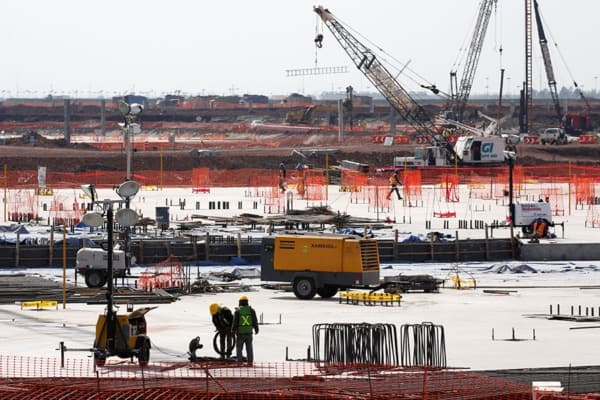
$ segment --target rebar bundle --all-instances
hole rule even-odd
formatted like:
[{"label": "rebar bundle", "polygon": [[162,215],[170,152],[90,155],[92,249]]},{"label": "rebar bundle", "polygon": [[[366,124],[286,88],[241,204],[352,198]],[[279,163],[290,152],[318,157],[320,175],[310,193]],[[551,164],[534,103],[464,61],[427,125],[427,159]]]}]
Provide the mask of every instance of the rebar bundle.
[{"label": "rebar bundle", "polygon": [[313,324],[313,348],[315,360],[336,363],[356,363],[390,365],[398,365],[399,360],[398,353],[397,331],[394,324],[374,324],[362,323],[358,324],[342,323],[332,323],[328,324]]},{"label": "rebar bundle", "polygon": [[424,322],[420,324],[405,324],[401,326],[401,365],[407,367],[417,366],[422,367],[433,367],[446,368],[446,356],[444,327],[428,322]]}]

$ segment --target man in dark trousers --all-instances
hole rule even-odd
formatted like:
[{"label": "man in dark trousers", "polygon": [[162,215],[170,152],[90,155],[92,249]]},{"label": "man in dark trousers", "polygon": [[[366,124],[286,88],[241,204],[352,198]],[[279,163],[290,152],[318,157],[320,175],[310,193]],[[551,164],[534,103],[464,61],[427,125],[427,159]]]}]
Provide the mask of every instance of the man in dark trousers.
[{"label": "man in dark trousers", "polygon": [[253,361],[253,330],[256,335],[259,331],[258,322],[255,311],[248,303],[248,296],[242,295],[239,299],[239,307],[236,308],[234,315],[232,329],[233,332],[236,336],[236,349],[237,361],[239,362],[243,361],[242,353],[244,345],[246,346],[247,361],[251,364]]},{"label": "man in dark trousers", "polygon": [[233,315],[230,309],[224,306],[220,306],[216,303],[212,303],[209,307],[210,312],[212,316],[212,321],[218,333],[220,346],[217,350],[215,341],[215,351],[219,354],[221,359],[228,358],[230,357],[233,350],[233,342],[234,338],[232,332],[231,332],[233,320]]},{"label": "man in dark trousers", "polygon": [[390,201],[392,193],[395,191],[397,196],[398,200],[401,200],[402,198],[399,191],[398,186],[402,185],[401,181],[398,175],[400,171],[396,170],[392,173],[392,174],[389,179],[390,186],[390,190],[386,198]]}]

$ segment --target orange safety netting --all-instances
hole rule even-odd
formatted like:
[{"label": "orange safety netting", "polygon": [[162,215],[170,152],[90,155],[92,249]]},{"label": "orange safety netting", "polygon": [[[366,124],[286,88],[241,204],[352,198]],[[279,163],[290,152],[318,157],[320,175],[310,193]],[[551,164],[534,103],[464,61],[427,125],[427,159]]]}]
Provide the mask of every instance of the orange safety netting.
[{"label": "orange safety netting", "polygon": [[560,188],[556,187],[552,187],[550,188],[543,188],[541,191],[541,198],[550,203],[551,209],[553,215],[564,215],[565,210],[564,203],[563,194]]},{"label": "orange safety netting", "polygon": [[285,209],[285,193],[282,193],[278,185],[278,180],[276,177],[272,177],[272,182],[271,184],[264,193],[263,199],[264,205],[264,213],[282,213]]},{"label": "orange safety netting", "polygon": [[322,170],[309,170],[305,172],[304,186],[305,188],[304,199],[308,200],[317,201],[324,200],[325,198],[326,188],[325,190],[326,183],[325,178]]},{"label": "orange safety netting", "polygon": [[183,287],[184,283],[184,278],[183,265],[177,261],[177,257],[170,255],[167,259],[155,265],[148,266],[144,272],[143,271],[138,280],[138,287],[144,290],[150,291],[156,288],[179,287]]},{"label": "orange safety netting", "polygon": [[[386,182],[382,180],[378,181],[371,181],[372,185],[369,185],[363,188],[368,200],[368,208],[370,212],[372,210],[377,211],[389,211],[391,203],[391,199],[387,197],[390,192],[390,189]],[[396,196],[396,193],[391,195]]]},{"label": "orange safety netting", "polygon": [[600,227],[600,206],[598,205],[590,205],[587,212],[586,217],[585,226],[595,228]]},{"label": "orange safety netting", "polygon": [[340,190],[347,192],[359,192],[363,186],[366,186],[368,181],[368,175],[362,172],[345,169],[341,170],[341,185]]},{"label": "orange safety netting", "polygon": [[458,192],[459,176],[456,174],[444,174],[441,178],[440,187],[442,188],[446,202],[458,202],[460,198]]},{"label": "orange safety netting", "polygon": [[194,168],[192,171],[192,191],[196,193],[210,193],[210,172],[209,168]]},{"label": "orange safety netting", "polygon": [[576,204],[594,204],[596,195],[595,192],[595,186],[593,178],[579,176],[575,176],[574,182],[575,190],[575,200]]},{"label": "orange safety netting", "polygon": [[[540,166],[515,166],[513,176],[514,188],[517,193],[525,183],[576,182],[579,177],[584,177],[596,183],[600,182],[600,167],[563,164],[552,164]],[[438,184],[442,174],[457,174],[460,182],[467,184],[488,184],[492,182],[496,186],[494,196],[502,196],[502,191],[508,187],[508,166],[494,167],[436,167],[419,169],[422,185]],[[47,186],[54,189],[65,188],[78,188],[82,184],[94,184],[98,187],[111,187],[125,180],[125,158],[122,171],[93,170],[73,173],[48,170],[46,177]],[[242,168],[223,170],[210,168],[208,176],[209,187],[245,187],[270,186],[272,176],[277,176],[277,169]],[[133,178],[143,185],[174,187],[191,187],[197,184],[206,183],[206,171],[194,178],[194,170],[174,170],[166,166],[164,170],[133,170]],[[0,175],[0,183],[9,188],[28,189],[36,189],[38,185],[37,178],[38,174],[37,170],[11,170],[9,164],[6,179]],[[379,180],[380,173],[374,172],[362,176],[354,171],[342,171],[342,186],[362,185],[374,178]],[[293,176],[296,172],[290,171],[289,175]]]},{"label": "orange safety netting", "polygon": [[403,186],[402,190],[403,192],[403,196],[407,201],[408,204],[413,205],[418,204],[422,202],[422,175],[421,170],[411,170],[405,169],[402,174],[403,178]]},{"label": "orange safety netting", "polygon": [[[237,399],[327,399],[331,400],[344,399],[469,399],[528,400],[533,397],[530,384],[488,375],[484,371],[408,368],[385,365],[311,363],[298,361],[290,362],[256,362],[251,366],[225,361],[212,361],[190,362],[186,361],[152,362],[144,368],[130,362],[111,363],[110,358],[105,366],[95,368],[91,359],[65,359],[63,367],[58,359],[38,357],[0,356],[0,396],[3,400],[60,399],[218,399],[230,400]],[[549,392],[544,392],[543,399],[598,399],[598,395]]]}]

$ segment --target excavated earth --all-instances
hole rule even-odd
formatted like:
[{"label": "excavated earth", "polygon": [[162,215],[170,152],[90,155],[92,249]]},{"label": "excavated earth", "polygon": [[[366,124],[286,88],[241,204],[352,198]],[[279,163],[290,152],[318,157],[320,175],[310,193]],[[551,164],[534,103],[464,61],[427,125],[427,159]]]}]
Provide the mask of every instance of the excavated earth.
[{"label": "excavated earth", "polygon": [[[349,140],[349,144],[339,145],[335,140],[321,141],[312,140],[310,135],[305,135],[294,140],[270,141],[268,147],[257,144],[239,143],[239,145],[215,142],[209,145],[203,142],[201,146],[190,145],[186,147],[170,150],[135,151],[133,155],[133,168],[137,170],[159,170],[161,166],[161,157],[163,170],[188,170],[198,167],[209,167],[213,169],[228,169],[255,168],[276,169],[281,161],[289,165],[294,165],[303,159],[297,154],[300,152],[307,157],[307,162],[316,167],[323,167],[325,163],[324,153],[329,153],[329,165],[336,165],[344,159],[378,167],[392,166],[394,156],[404,156],[413,154],[415,145],[399,145],[387,146],[371,143],[371,136]],[[34,170],[41,165],[52,171],[77,172],[96,170],[126,170],[126,154],[122,151],[101,151],[85,144],[78,144],[67,146],[62,142],[37,140],[35,145],[24,144],[17,141],[0,145],[0,163],[5,164],[12,170]],[[590,165],[600,165],[600,144],[586,145],[573,143],[566,145],[541,145],[521,144],[517,145],[517,165],[534,165],[569,162]]]}]

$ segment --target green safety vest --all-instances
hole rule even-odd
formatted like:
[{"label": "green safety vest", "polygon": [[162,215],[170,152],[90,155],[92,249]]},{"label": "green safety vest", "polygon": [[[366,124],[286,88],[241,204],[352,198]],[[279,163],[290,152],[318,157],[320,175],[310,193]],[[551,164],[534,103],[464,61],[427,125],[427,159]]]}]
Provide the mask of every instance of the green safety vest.
[{"label": "green safety vest", "polygon": [[251,334],[253,330],[253,320],[250,306],[239,306],[238,334]]}]

